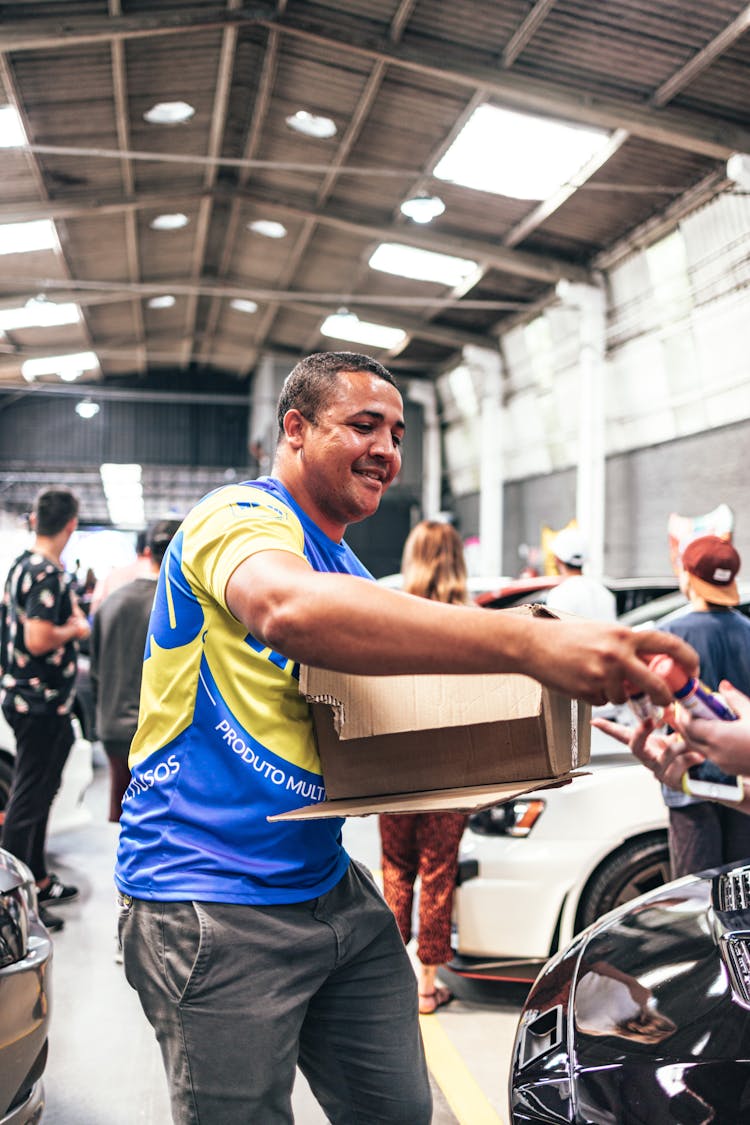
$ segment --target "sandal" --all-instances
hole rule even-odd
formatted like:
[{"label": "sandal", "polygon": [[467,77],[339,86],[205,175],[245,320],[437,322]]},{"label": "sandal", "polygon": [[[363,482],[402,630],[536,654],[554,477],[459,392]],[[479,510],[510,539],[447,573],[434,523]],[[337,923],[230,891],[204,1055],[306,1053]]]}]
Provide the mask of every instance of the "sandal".
[{"label": "sandal", "polygon": [[437,1009],[450,1003],[454,998],[453,994],[446,988],[441,987],[437,987],[433,992],[426,994],[419,993],[419,1014],[424,1015],[433,1014]]}]

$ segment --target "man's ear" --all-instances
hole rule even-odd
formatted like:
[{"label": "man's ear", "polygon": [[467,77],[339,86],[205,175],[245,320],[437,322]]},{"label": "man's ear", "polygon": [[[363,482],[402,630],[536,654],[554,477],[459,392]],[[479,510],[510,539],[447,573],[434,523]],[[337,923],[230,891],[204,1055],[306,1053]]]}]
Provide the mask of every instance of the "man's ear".
[{"label": "man's ear", "polygon": [[307,420],[298,409],[292,408],[286,412],[283,421],[283,429],[285,438],[289,446],[295,449],[300,448],[304,439],[305,430],[308,424]]}]

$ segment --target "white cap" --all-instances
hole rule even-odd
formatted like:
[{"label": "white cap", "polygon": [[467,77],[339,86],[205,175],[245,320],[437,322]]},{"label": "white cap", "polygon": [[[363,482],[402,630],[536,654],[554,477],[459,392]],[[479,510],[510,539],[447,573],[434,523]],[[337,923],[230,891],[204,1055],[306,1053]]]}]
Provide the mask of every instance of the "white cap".
[{"label": "white cap", "polygon": [[550,550],[554,557],[571,567],[578,568],[582,567],[586,557],[586,547],[584,539],[578,530],[574,528],[565,528],[557,534],[551,544]]}]

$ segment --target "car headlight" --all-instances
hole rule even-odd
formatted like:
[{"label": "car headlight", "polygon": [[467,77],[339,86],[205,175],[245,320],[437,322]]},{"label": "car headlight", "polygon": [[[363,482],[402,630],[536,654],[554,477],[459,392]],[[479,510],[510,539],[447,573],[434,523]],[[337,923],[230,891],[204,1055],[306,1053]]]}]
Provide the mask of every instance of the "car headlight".
[{"label": "car headlight", "polygon": [[520,798],[479,812],[469,816],[468,826],[474,832],[481,835],[502,835],[514,837],[527,837],[545,809],[545,801],[537,798]]},{"label": "car headlight", "polygon": [[29,919],[29,901],[25,887],[19,886],[0,894],[0,968],[19,962],[26,956],[28,945]]}]

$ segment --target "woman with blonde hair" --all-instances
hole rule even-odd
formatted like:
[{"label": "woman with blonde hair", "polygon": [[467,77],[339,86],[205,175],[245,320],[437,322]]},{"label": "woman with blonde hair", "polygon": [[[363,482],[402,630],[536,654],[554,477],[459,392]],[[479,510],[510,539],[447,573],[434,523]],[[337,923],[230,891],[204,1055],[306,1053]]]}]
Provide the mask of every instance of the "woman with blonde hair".
[{"label": "woman with blonde hair", "polygon": [[[430,1014],[453,999],[449,989],[437,985],[437,970],[453,956],[450,942],[452,906],[458,863],[458,850],[467,817],[455,811],[413,814],[381,815],[380,820],[384,896],[395,916],[405,945],[412,937],[412,916],[415,881],[420,877],[419,920],[416,954],[420,964],[418,989],[420,1015]],[[415,526],[406,540],[402,558],[403,589],[408,593],[446,603],[467,604],[467,572],[462,542],[455,528],[445,522],[426,520]]]}]

